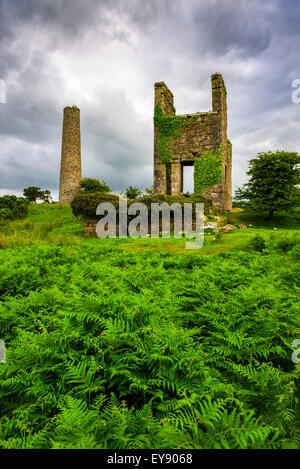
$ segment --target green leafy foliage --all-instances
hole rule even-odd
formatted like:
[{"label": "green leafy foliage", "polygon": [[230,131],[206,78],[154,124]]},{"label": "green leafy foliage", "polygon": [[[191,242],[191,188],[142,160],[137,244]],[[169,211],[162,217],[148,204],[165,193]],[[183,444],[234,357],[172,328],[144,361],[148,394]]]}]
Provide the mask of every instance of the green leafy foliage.
[{"label": "green leafy foliage", "polygon": [[193,203],[193,211],[195,208],[195,203],[204,203],[204,209],[205,213],[209,213],[211,209],[212,205],[212,201],[203,197],[199,195],[191,195],[187,196],[183,195],[172,195],[156,194],[154,195],[146,195],[136,200],[136,202],[140,202],[145,204],[149,211],[152,203],[156,203],[160,204],[165,203],[169,204],[170,206],[174,203],[179,203],[183,208],[185,203]]},{"label": "green leafy foliage", "polygon": [[130,185],[125,191],[125,196],[130,199],[136,199],[142,195],[142,191],[137,187],[134,187]]},{"label": "green leafy foliage", "polygon": [[40,198],[45,202],[43,203],[51,203],[52,201],[51,192],[48,190],[45,190],[44,192],[43,190]]},{"label": "green leafy foliage", "polygon": [[80,185],[82,193],[86,194],[89,193],[95,193],[99,192],[102,193],[106,193],[111,192],[111,189],[105,182],[97,180],[98,179],[86,177],[81,180]]},{"label": "green leafy foliage", "polygon": [[231,160],[232,162],[232,144],[230,140],[227,140],[229,151],[230,162]]},{"label": "green leafy foliage", "polygon": [[149,187],[151,188],[145,188],[145,192],[144,190],[145,195],[150,196],[154,195],[153,194],[153,186]]},{"label": "green leafy foliage", "polygon": [[31,186],[27,188],[24,188],[23,193],[24,197],[29,201],[31,202],[35,202],[39,199],[46,203],[51,203],[52,201],[51,192],[48,190],[41,190],[39,187]]},{"label": "green leafy foliage", "polygon": [[263,236],[257,234],[254,238],[251,239],[249,243],[249,247],[255,251],[262,252],[263,252],[264,249],[266,249],[266,244]]},{"label": "green leafy foliage", "polygon": [[300,155],[295,152],[280,151],[272,152],[259,153],[255,159],[249,161],[249,170],[247,173],[250,177],[248,183],[237,190],[235,196],[235,201],[242,202],[244,206],[259,212],[268,214],[270,219],[276,211],[288,209],[296,205],[299,200],[300,166]]},{"label": "green leafy foliage", "polygon": [[[193,122],[197,117],[192,117],[187,120],[183,116],[169,115],[165,115],[159,104],[156,104],[154,112],[154,124],[158,131],[156,146],[159,158],[162,163],[170,163],[172,155],[171,150],[171,143],[177,138],[181,136],[183,127]],[[176,110],[173,106],[173,111],[175,114]]]},{"label": "green leafy foliage", "polygon": [[0,197],[0,224],[8,220],[13,220],[18,218],[22,218],[26,216],[28,212],[28,200],[24,198],[11,195],[7,195]]},{"label": "green leafy foliage", "polygon": [[23,193],[24,197],[30,201],[31,202],[36,202],[38,198],[39,199],[42,198],[43,194],[43,192],[39,187],[31,186],[30,187],[24,188]]},{"label": "green leafy foliage", "polygon": [[171,154],[170,147],[171,139],[178,137],[181,135],[179,128],[182,123],[182,118],[179,116],[174,115],[174,116],[165,115],[162,110],[159,104],[156,104],[154,112],[154,125],[158,128],[157,145],[157,150],[161,163],[166,163],[170,162],[171,158]]},{"label": "green leafy foliage", "polygon": [[96,212],[97,206],[101,203],[112,203],[117,209],[119,204],[119,197],[118,195],[103,193],[105,192],[98,192],[96,193],[81,193],[76,196],[71,203],[71,207],[74,215],[78,217],[82,217],[87,219],[91,219],[96,218]]},{"label": "green leafy foliage", "polygon": [[[292,262],[299,251],[299,237],[290,234],[284,236],[275,232],[266,243],[267,248],[263,253],[245,250],[207,256],[187,252],[180,254],[150,249],[124,250],[124,240],[83,240],[77,245],[34,245],[0,251],[0,336],[7,345],[7,362],[0,365],[0,448],[109,448],[113,449],[176,448],[299,448],[299,366],[291,362],[292,342],[300,336],[299,309],[299,265]],[[52,212],[53,206],[41,207]]]},{"label": "green leafy foliage", "polygon": [[208,152],[203,152],[200,158],[197,158],[194,163],[194,194],[202,194],[204,189],[207,187],[213,186],[221,181],[222,175],[222,144],[220,147],[215,150],[211,150]]},{"label": "green leafy foliage", "polygon": [[[101,203],[108,202],[113,204],[116,210],[117,216],[119,212],[119,196],[112,194],[96,193],[94,194],[80,194],[75,197],[71,204],[72,210],[75,216],[80,216],[86,219],[96,219],[96,208]],[[212,204],[211,200],[205,198],[197,195],[193,195],[188,197],[182,196],[170,196],[161,194],[159,195],[148,195],[127,201],[128,206],[133,203],[139,202],[144,204],[148,209],[150,215],[151,204],[156,203],[160,204],[165,202],[169,204],[178,203],[183,207],[185,203],[194,203],[193,209],[195,210],[195,203],[203,203],[205,213],[208,213],[211,208]]]}]

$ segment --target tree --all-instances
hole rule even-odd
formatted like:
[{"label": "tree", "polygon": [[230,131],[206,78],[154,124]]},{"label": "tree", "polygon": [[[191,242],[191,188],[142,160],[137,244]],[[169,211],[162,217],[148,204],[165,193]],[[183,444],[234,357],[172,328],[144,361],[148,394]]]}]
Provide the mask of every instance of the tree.
[{"label": "tree", "polygon": [[279,150],[275,152],[267,152],[259,153],[256,158],[249,161],[249,169],[246,175],[250,176],[248,183],[237,189],[235,197],[235,202],[242,202],[243,207],[248,207],[258,212],[268,212],[268,218],[272,217],[274,213],[280,210],[288,209],[295,205],[299,199],[300,167],[300,155],[295,152],[288,152]]},{"label": "tree", "polygon": [[41,191],[42,193],[39,198],[45,202],[46,203],[51,203],[52,201],[51,192],[48,190],[44,190],[46,191]]},{"label": "tree", "polygon": [[127,198],[131,199],[135,199],[142,195],[142,191],[137,187],[130,186],[125,190],[125,194]]},{"label": "tree", "polygon": [[83,178],[80,183],[80,185],[82,193],[93,193],[102,192],[106,193],[111,192],[111,188],[103,181],[100,181],[94,178]]},{"label": "tree", "polygon": [[44,194],[44,192],[38,187],[32,186],[28,186],[30,187],[24,188],[23,193],[24,197],[30,201],[31,202],[36,202],[36,200],[42,198]]},{"label": "tree", "polygon": [[153,186],[149,187],[151,188],[145,188],[145,195],[149,195],[149,196],[153,195]]}]

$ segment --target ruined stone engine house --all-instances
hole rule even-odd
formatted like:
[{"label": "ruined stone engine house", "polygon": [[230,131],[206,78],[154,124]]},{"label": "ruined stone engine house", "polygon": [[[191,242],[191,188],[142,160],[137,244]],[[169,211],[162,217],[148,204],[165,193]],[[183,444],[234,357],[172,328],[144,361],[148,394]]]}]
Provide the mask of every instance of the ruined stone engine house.
[{"label": "ruined stone engine house", "polygon": [[[198,112],[194,114],[176,115],[173,99],[173,95],[164,82],[155,83],[154,138],[154,194],[180,195],[183,191],[183,174],[185,166],[194,166],[194,194],[198,194],[212,200],[216,208],[220,210],[231,210],[232,206],[231,185],[232,151],[231,143],[227,138],[227,95],[223,78],[219,73],[211,76],[212,88],[212,112]],[[70,203],[80,190],[81,168],[80,110],[75,106],[64,108],[59,197],[59,202],[63,204]]]},{"label": "ruined stone engine house", "polygon": [[173,99],[173,95],[164,82],[155,83],[154,139],[154,194],[162,194],[177,195],[183,193],[183,169],[185,165],[194,166],[194,193],[212,199],[216,207],[221,210],[231,210],[232,206],[231,185],[232,155],[231,144],[227,137],[227,94],[225,85],[221,74],[215,74],[211,76],[212,90],[212,112],[198,112],[194,114],[176,115]]}]

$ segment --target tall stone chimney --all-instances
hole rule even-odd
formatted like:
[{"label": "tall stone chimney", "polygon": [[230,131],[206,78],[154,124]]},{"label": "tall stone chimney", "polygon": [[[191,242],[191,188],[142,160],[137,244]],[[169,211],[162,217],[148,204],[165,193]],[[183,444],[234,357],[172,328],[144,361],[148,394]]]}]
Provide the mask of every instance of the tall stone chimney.
[{"label": "tall stone chimney", "polygon": [[81,147],[80,124],[80,109],[75,106],[64,108],[61,159],[60,178],[59,197],[59,203],[64,204],[71,203],[73,199],[78,193],[80,189],[81,173]]}]

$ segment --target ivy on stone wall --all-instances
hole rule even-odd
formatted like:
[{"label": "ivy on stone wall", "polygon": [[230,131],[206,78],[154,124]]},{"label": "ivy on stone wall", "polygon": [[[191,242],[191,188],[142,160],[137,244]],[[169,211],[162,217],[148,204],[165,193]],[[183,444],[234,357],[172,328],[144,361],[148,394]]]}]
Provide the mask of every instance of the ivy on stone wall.
[{"label": "ivy on stone wall", "polygon": [[158,128],[157,145],[157,150],[161,163],[166,163],[170,162],[171,158],[171,153],[170,149],[171,139],[174,138],[179,137],[181,134],[178,129],[182,122],[181,118],[177,116],[169,116],[164,114],[159,104],[155,105],[154,118],[154,125]]},{"label": "ivy on stone wall", "polygon": [[194,194],[202,194],[203,190],[207,187],[213,186],[221,181],[222,175],[222,145],[220,145],[218,149],[207,152],[203,152],[200,158],[197,158],[194,162]]},{"label": "ivy on stone wall", "polygon": [[230,140],[227,140],[229,148],[229,151],[230,161],[232,161],[232,144]]},{"label": "ivy on stone wall", "polygon": [[[161,163],[167,163],[171,162],[172,153],[171,152],[171,143],[173,139],[181,136],[182,132],[179,128],[189,124],[189,123],[194,121],[197,117],[195,116],[187,121],[183,116],[169,115],[165,115],[162,110],[159,104],[155,105],[154,118],[154,125],[158,128],[157,144],[156,146],[158,155],[160,159]],[[174,112],[177,111],[173,107]]]}]

